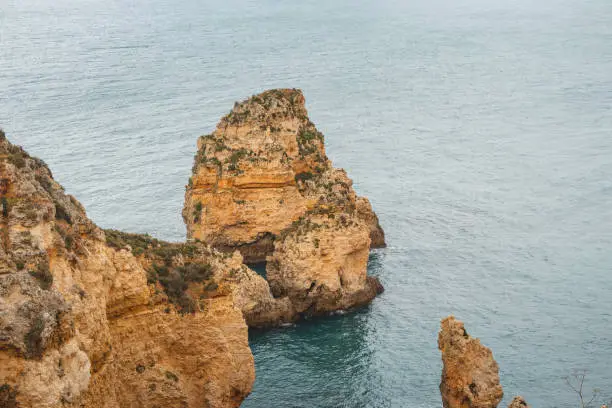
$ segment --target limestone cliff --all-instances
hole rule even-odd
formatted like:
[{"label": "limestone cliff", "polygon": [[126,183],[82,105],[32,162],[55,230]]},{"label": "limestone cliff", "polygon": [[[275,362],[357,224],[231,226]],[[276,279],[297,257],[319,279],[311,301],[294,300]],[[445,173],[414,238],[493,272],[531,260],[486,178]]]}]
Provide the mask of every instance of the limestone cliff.
[{"label": "limestone cliff", "polygon": [[308,118],[302,93],[298,90],[285,89],[267,91],[235,105],[233,110],[222,119],[213,133],[200,138],[192,176],[187,187],[183,215],[190,238],[209,243],[223,251],[238,249],[248,262],[268,261],[267,277],[275,297],[288,297],[297,313],[317,314],[358,305],[369,301],[383,289],[377,279],[365,277],[369,248],[385,246],[383,232],[368,200],[355,194],[351,181],[343,170],[335,169],[326,155],[322,135]]},{"label": "limestone cliff", "polygon": [[[224,289],[214,290],[210,285],[193,306],[170,282],[186,283],[178,279],[148,279],[142,261],[121,246],[107,244],[107,235],[88,219],[82,206],[56,183],[46,165],[7,141],[4,133],[0,132],[0,360],[1,397],[5,406],[34,407],[236,407],[250,391],[254,378],[254,365],[247,339],[247,327],[242,316],[248,305],[237,306],[240,292],[229,279],[224,281]],[[216,274],[231,274],[230,270],[224,269],[230,260],[210,254],[210,270],[191,266],[179,270],[195,282],[203,283]],[[177,253],[169,257],[171,263],[179,263]],[[249,279],[241,274],[234,280]]]},{"label": "limestone cliff", "polygon": [[[299,90],[284,89],[267,91],[235,105],[233,110],[221,120],[212,134],[200,137],[192,175],[186,192],[183,216],[187,226],[188,236],[221,247],[239,248],[248,262],[263,261],[273,250],[272,242],[281,232],[315,206],[322,196],[328,195],[338,184],[329,176],[334,170],[326,155],[322,135],[308,118],[303,95]],[[372,247],[384,246],[384,234],[366,198],[356,198],[353,193],[348,200],[339,204],[359,209],[356,214],[371,228]]]},{"label": "limestone cliff", "polygon": [[267,269],[267,277],[274,295],[278,297],[288,296],[297,312],[309,315],[315,315],[365,304],[383,290],[377,279],[365,276],[369,252],[369,238],[367,224],[344,215],[330,218],[328,214],[308,214],[308,216],[299,219],[276,240],[274,254],[268,258]]},{"label": "limestone cliff", "polygon": [[504,396],[499,378],[499,369],[491,350],[481,344],[479,340],[470,336],[466,331],[462,322],[451,316],[442,320],[440,332],[438,338],[438,346],[442,353],[443,369],[440,388],[444,408],[496,408]]}]

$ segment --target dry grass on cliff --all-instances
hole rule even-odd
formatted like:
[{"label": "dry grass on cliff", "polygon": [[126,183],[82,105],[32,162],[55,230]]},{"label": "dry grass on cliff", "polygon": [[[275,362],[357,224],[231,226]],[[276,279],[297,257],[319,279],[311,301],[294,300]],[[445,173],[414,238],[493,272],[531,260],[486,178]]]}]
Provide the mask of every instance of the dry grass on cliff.
[{"label": "dry grass on cliff", "polygon": [[106,241],[109,246],[118,249],[130,248],[132,252],[141,262],[147,273],[148,284],[160,285],[171,303],[183,314],[196,312],[201,309],[200,303],[190,295],[188,290],[191,283],[202,284],[204,290],[216,290],[216,284],[212,281],[213,269],[207,259],[211,255],[208,249],[201,243],[170,243],[156,239],[147,234],[139,234],[127,233],[115,230],[105,230]]}]

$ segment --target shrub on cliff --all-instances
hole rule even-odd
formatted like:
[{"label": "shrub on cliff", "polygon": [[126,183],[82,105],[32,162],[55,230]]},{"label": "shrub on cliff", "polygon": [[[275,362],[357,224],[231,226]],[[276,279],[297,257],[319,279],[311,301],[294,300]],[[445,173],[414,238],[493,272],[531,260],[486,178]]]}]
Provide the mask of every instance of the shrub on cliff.
[{"label": "shrub on cliff", "polygon": [[[19,405],[16,399],[17,393],[16,389],[8,384],[2,384],[0,387],[0,407],[5,408],[18,408]],[[0,136],[3,136],[3,134],[0,130]]]},{"label": "shrub on cliff", "polygon": [[45,290],[49,289],[53,283],[53,276],[50,271],[48,262],[44,262],[39,263],[36,270],[29,272],[31,276],[35,278],[38,282],[41,288]]},{"label": "shrub on cliff", "polygon": [[26,347],[26,358],[40,358],[43,353],[43,345],[42,334],[44,330],[45,326],[44,320],[41,316],[36,317],[29,330],[26,334],[24,338],[24,343]]},{"label": "shrub on cliff", "polygon": [[[593,408],[600,404],[596,402],[601,401],[601,389],[596,388],[589,392],[585,389],[585,382],[588,372],[587,370],[583,369],[573,370],[572,375],[564,377],[564,379],[568,387],[576,394],[581,408]],[[607,408],[608,405],[612,405],[612,400],[607,403],[603,403],[600,408]]]},{"label": "shrub on cliff", "polygon": [[[197,311],[197,301],[190,296],[187,292],[190,283],[202,283],[212,277],[212,268],[210,264],[190,263],[175,267],[153,263],[147,271],[148,275],[148,283],[154,283],[159,282],[163,288],[170,302],[174,304],[181,313],[191,313]],[[212,287],[210,284],[206,287]]]}]

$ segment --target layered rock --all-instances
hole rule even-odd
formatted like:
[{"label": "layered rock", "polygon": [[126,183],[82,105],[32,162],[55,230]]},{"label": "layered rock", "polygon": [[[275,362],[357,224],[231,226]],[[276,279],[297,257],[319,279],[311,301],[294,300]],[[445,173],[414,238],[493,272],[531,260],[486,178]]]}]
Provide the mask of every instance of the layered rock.
[{"label": "layered rock", "polygon": [[267,277],[275,297],[288,297],[297,313],[317,314],[358,305],[369,301],[383,289],[377,279],[365,277],[369,248],[385,246],[383,232],[368,200],[355,194],[351,181],[343,170],[334,168],[326,155],[322,135],[308,118],[302,93],[298,90],[283,89],[267,91],[235,105],[231,113],[222,119],[213,133],[200,138],[192,176],[187,187],[183,212],[189,238],[206,242],[223,251],[238,249],[247,262],[267,261]]},{"label": "layered rock", "polygon": [[342,214],[337,217],[329,217],[334,213],[322,214],[310,214],[295,221],[291,228],[284,231],[276,241],[274,254],[268,258],[266,273],[272,291],[276,297],[289,296],[296,311],[308,315],[315,315],[365,304],[383,290],[377,279],[366,276],[370,240],[368,227],[360,220],[356,220]]},{"label": "layered rock", "polygon": [[[236,407],[250,391],[254,378],[254,362],[248,346],[247,329],[239,303],[235,298],[240,292],[229,279],[224,282],[225,288],[197,298],[197,306],[185,313],[184,297],[161,284],[161,279],[147,283],[147,273],[142,262],[127,249],[107,244],[105,233],[88,219],[82,206],[56,183],[46,165],[7,141],[0,131],[0,380],[0,397],[5,406],[36,407]],[[211,269],[218,274],[231,274],[221,256],[212,256]],[[206,271],[189,269],[194,273],[202,285],[210,277]],[[170,259],[171,263],[178,262],[176,253]]]},{"label": "layered rock", "polygon": [[[183,214],[189,237],[210,243],[219,248],[238,248],[249,262],[264,261],[272,252],[272,241],[294,221],[300,218],[334,187],[334,180],[328,177],[333,168],[326,155],[322,135],[308,118],[302,93],[298,90],[283,89],[267,91],[235,105],[233,110],[221,120],[212,134],[200,137],[192,175],[186,193]],[[371,228],[372,244],[376,247],[384,246],[384,234],[367,199],[350,196],[351,200],[342,204],[360,208],[356,214]],[[305,183],[315,185],[319,188],[300,188]]]},{"label": "layered rock", "polygon": [[444,408],[496,408],[504,396],[499,377],[499,369],[490,349],[481,344],[479,340],[470,336],[466,331],[462,322],[451,316],[442,320],[441,327],[438,338],[438,346],[442,354],[443,369],[440,388]]}]

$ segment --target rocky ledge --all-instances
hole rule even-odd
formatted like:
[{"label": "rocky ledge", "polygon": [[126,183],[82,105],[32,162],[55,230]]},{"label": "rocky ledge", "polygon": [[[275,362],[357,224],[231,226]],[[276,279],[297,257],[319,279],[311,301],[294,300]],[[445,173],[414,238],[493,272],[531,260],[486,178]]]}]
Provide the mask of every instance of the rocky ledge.
[{"label": "rocky ledge", "polygon": [[222,251],[240,250],[247,263],[267,261],[266,274],[275,298],[289,298],[297,315],[321,314],[366,303],[382,291],[382,285],[374,278],[365,276],[370,248],[385,246],[384,233],[368,200],[355,194],[346,172],[333,167],[325,152],[323,135],[309,119],[301,91],[292,88],[267,91],[236,104],[231,112],[220,121],[215,131],[208,135],[200,137],[192,175],[187,186],[183,214],[189,238],[205,242]]}]

